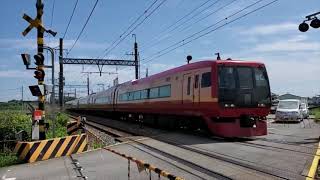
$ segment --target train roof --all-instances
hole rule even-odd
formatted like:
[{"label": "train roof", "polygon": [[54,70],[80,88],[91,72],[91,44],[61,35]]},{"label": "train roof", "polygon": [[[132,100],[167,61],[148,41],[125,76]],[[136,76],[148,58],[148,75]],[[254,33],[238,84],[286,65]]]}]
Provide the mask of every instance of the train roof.
[{"label": "train roof", "polygon": [[171,69],[152,75],[148,77],[147,77],[137,80],[130,81],[133,83],[131,84],[138,84],[147,82],[156,79],[164,77],[177,73],[190,70],[201,68],[209,67],[214,64],[216,63],[219,64],[225,64],[230,65],[234,64],[241,65],[258,66],[263,65],[263,63],[254,61],[250,61],[232,60],[205,60],[201,61],[195,62],[188,64],[184,65]]}]

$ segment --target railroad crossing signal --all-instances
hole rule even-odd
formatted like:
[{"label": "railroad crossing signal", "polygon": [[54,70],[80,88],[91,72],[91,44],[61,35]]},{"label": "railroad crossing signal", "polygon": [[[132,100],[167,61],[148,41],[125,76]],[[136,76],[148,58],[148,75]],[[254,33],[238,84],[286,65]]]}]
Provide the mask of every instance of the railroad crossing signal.
[{"label": "railroad crossing signal", "polygon": [[38,81],[44,81],[45,74],[44,70],[40,69],[36,69],[38,70],[34,71],[34,76],[37,80],[38,78]]},{"label": "railroad crossing signal", "polygon": [[52,36],[56,36],[57,32],[55,32],[51,30],[46,30],[42,24],[40,19],[37,18],[33,19],[29,16],[26,14],[24,14],[23,17],[26,21],[30,23],[30,24],[22,33],[23,36],[26,36],[32,29],[32,28],[36,27],[34,28],[41,29],[39,30],[43,33],[46,32],[52,35]]},{"label": "railroad crossing signal", "polygon": [[40,54],[34,55],[35,63],[35,64],[39,66],[43,66],[44,64],[44,55],[42,53],[38,53]]}]

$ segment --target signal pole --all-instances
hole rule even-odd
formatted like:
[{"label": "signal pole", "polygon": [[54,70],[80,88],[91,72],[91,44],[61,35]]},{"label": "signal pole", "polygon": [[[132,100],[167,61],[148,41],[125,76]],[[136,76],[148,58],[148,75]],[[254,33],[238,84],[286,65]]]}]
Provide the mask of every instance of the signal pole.
[{"label": "signal pole", "polygon": [[[42,115],[41,119],[39,121],[39,138],[40,140],[44,140],[46,139],[45,128],[45,95],[43,94],[39,96],[39,100],[38,109],[43,112],[41,113]],[[44,33],[42,30],[41,26],[37,27],[37,40],[38,48],[37,46],[38,54],[39,55],[43,57],[43,53],[44,39],[43,40]],[[42,25],[42,21],[43,9],[44,5],[42,2],[42,0],[37,0],[36,6],[37,10],[37,18],[40,22],[38,23]],[[44,66],[43,62],[37,64],[37,70],[44,71]],[[38,79],[38,85],[44,85],[44,79],[40,79],[42,78]]]},{"label": "signal pole", "polygon": [[35,68],[29,68],[30,62],[30,55],[26,54],[21,55],[25,64],[27,69],[35,69],[34,73],[34,77],[38,80],[38,85],[34,86],[28,86],[34,96],[37,96],[39,101],[37,110],[32,113],[34,113],[34,117],[32,125],[32,140],[38,140],[38,139],[42,140],[46,139],[45,128],[45,97],[46,93],[44,81],[45,74],[44,67],[45,69],[43,52],[44,48],[44,31],[54,36],[58,33],[45,29],[42,23],[43,9],[44,5],[41,0],[37,0],[36,2],[37,14],[35,20],[26,14],[23,15],[23,19],[24,19],[30,24],[22,33],[23,36],[26,36],[33,28],[37,28],[37,53],[38,54],[34,55],[35,63],[38,66]]},{"label": "signal pole", "polygon": [[63,40],[61,37],[59,40],[60,55],[59,56],[59,70],[60,68],[59,75],[59,106],[62,108],[64,104],[63,93]]}]

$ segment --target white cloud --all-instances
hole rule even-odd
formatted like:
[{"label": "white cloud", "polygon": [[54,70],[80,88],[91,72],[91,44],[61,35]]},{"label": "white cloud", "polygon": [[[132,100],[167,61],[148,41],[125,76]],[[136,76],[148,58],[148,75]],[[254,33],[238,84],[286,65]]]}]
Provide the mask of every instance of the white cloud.
[{"label": "white cloud", "polygon": [[252,28],[246,29],[247,30],[243,29],[241,32],[241,34],[250,35],[270,35],[282,33],[290,31],[297,31],[297,29],[298,25],[296,23],[288,22],[283,22],[285,23],[276,24],[262,25],[256,26]]},{"label": "white cloud", "polygon": [[306,51],[320,51],[320,43],[316,42],[308,42],[302,41],[300,38],[299,40],[295,39],[290,39],[286,40],[280,40],[269,43],[260,44],[259,42],[253,50],[259,52],[281,52],[285,51],[287,52]]}]

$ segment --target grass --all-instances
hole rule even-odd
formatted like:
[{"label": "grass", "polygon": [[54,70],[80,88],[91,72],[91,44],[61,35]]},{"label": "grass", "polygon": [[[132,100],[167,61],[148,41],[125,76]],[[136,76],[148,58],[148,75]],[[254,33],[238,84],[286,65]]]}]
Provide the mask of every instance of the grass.
[{"label": "grass", "polygon": [[22,161],[18,159],[18,158],[15,154],[11,153],[0,153],[0,167],[10,166],[13,165],[22,163]]},{"label": "grass", "polygon": [[312,109],[310,113],[311,114],[315,116],[315,121],[320,122],[320,108],[314,108],[316,109]]}]

